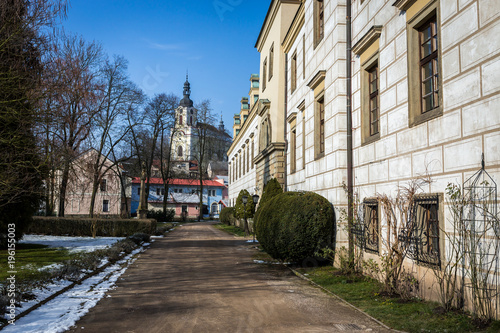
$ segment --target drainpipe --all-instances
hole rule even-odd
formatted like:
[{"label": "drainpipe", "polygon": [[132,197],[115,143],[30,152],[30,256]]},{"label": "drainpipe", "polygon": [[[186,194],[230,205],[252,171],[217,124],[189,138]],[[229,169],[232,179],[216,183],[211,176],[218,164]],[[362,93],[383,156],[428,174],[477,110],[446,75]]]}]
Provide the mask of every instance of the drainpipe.
[{"label": "drainpipe", "polygon": [[353,209],[353,158],[352,135],[352,106],[351,102],[352,92],[352,84],[351,79],[352,75],[351,68],[351,49],[352,45],[351,34],[351,0],[347,0],[346,15],[346,70],[347,88],[346,95],[347,93],[346,101],[347,123],[347,176],[348,198],[348,244],[349,264],[353,266],[354,264],[354,238],[351,229],[352,227],[354,214]]},{"label": "drainpipe", "polygon": [[284,140],[285,144],[284,153],[284,192],[287,192],[287,154],[288,150],[287,131],[287,100],[287,96],[288,80],[287,82],[288,74],[288,53],[285,53],[285,84],[284,105]]}]

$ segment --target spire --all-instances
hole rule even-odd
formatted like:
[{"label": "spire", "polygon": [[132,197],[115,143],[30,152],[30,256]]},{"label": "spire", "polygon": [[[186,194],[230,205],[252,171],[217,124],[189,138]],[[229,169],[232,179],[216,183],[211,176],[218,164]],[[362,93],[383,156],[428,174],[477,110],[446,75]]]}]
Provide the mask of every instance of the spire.
[{"label": "spire", "polygon": [[222,118],[222,110],[221,113],[221,117],[219,125],[219,129],[220,131],[224,131],[224,124]]},{"label": "spire", "polygon": [[180,106],[187,107],[191,107],[193,106],[193,102],[190,98],[190,92],[191,94],[190,88],[190,84],[188,80],[188,73],[186,73],[186,80],[184,84],[183,94],[183,98],[180,102]]}]

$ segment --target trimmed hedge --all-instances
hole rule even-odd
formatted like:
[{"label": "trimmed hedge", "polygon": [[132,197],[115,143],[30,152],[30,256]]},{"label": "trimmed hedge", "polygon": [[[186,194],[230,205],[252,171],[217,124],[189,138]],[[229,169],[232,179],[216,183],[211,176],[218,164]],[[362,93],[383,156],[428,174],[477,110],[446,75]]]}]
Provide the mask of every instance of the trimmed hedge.
[{"label": "trimmed hedge", "polygon": [[275,196],[280,194],[284,192],[281,185],[277,179],[278,178],[272,178],[265,186],[261,197],[260,200],[259,204],[263,205],[265,203]]},{"label": "trimmed hedge", "polygon": [[310,192],[286,192],[273,197],[259,208],[256,224],[256,236],[265,251],[275,259],[294,262],[300,262],[306,258],[313,257],[317,251],[333,244],[335,232],[335,216],[333,208],[330,202],[320,195]]},{"label": "trimmed hedge", "polygon": [[173,209],[167,209],[163,215],[163,210],[149,210],[147,213],[147,218],[150,219],[156,219],[158,223],[159,222],[172,222],[174,219],[175,214],[175,210]]},{"label": "trimmed hedge", "polygon": [[235,214],[235,210],[234,207],[224,207],[221,211],[219,217],[220,222],[225,224],[227,225],[231,225],[231,221],[232,223],[235,218],[234,215]]},{"label": "trimmed hedge", "polygon": [[95,223],[96,236],[125,237],[138,233],[154,234],[156,227],[156,220],[152,219],[143,220],[135,219],[101,219],[79,218],[42,217],[41,217],[33,217],[33,223],[31,223],[26,233],[49,235],[88,236],[92,236],[93,223]]}]

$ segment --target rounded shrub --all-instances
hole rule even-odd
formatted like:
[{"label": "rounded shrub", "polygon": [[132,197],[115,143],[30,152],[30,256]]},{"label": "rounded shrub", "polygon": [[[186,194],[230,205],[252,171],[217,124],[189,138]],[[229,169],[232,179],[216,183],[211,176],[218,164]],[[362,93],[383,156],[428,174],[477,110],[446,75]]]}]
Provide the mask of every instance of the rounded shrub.
[{"label": "rounded shrub", "polygon": [[320,195],[310,192],[286,192],[272,198],[259,207],[259,213],[256,217],[256,232],[257,238],[265,251],[275,259],[286,261],[299,262],[314,255],[319,250],[333,244],[335,227],[335,216],[333,208],[330,202]]},{"label": "rounded shrub", "polygon": [[231,225],[231,222],[234,218],[235,211],[234,207],[224,207],[221,211],[219,217],[220,222],[223,223],[227,225]]},{"label": "rounded shrub", "polygon": [[281,185],[277,179],[276,178],[272,178],[265,186],[261,197],[259,203],[261,205],[277,195],[283,193],[283,190]]}]

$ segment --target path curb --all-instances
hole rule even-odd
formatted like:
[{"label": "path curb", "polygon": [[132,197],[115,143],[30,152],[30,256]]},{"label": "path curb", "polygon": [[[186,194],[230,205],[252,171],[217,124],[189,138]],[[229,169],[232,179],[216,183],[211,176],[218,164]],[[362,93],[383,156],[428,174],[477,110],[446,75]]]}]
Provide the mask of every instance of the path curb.
[{"label": "path curb", "polygon": [[308,282],[318,288],[319,288],[328,294],[332,296],[346,305],[355,310],[359,312],[373,321],[385,328],[394,332],[402,333],[406,333],[407,332],[395,330],[389,327],[383,323],[347,301],[337,295],[324,287],[316,283],[301,273],[297,271],[291,267],[286,265],[283,265],[292,271],[296,276]]}]

